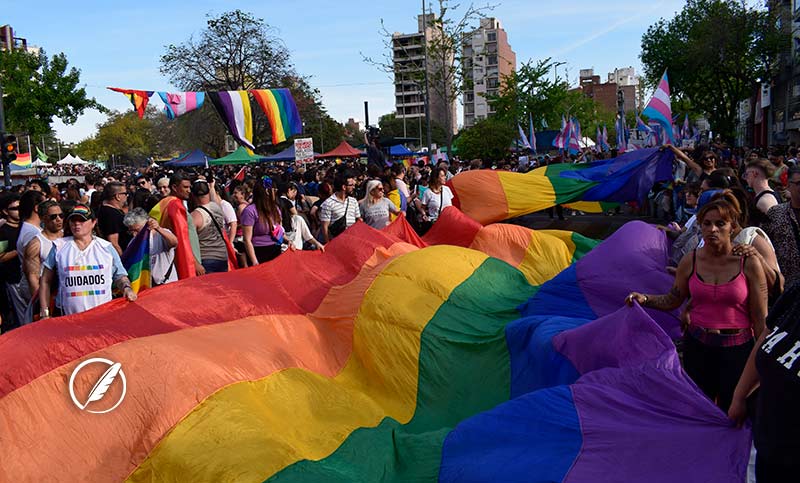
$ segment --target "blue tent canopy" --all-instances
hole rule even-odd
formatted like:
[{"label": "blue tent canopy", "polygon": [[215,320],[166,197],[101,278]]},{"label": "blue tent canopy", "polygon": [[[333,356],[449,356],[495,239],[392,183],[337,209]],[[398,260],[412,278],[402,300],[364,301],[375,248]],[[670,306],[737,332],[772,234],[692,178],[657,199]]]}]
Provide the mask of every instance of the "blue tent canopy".
[{"label": "blue tent canopy", "polygon": [[389,147],[389,152],[390,156],[396,156],[400,157],[413,155],[414,153],[403,145],[401,144]]},{"label": "blue tent canopy", "polygon": [[195,149],[164,163],[164,166],[173,167],[194,167],[205,166],[206,162],[215,159],[208,156],[199,149]]},{"label": "blue tent canopy", "polygon": [[[262,161],[270,162],[283,161],[295,161],[295,150],[294,143],[287,148],[280,152],[270,156],[264,157]],[[314,155],[315,157],[319,154],[315,152]]]}]

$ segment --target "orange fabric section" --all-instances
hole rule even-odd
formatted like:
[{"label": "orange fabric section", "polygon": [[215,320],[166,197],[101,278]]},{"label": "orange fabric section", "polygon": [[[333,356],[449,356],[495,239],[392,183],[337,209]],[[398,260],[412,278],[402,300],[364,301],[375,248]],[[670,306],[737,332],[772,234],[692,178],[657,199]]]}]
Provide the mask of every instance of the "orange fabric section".
[{"label": "orange fabric section", "polygon": [[531,240],[531,230],[522,226],[506,224],[494,224],[482,228],[475,237],[470,248],[483,252],[490,256],[500,259],[517,268],[522,263]]},{"label": "orange fabric section", "polygon": [[[355,279],[346,285],[332,288],[311,315],[258,315],[234,321],[199,327],[148,337],[141,337],[114,345],[91,355],[121,362],[128,381],[126,398],[116,410],[100,415],[78,411],[68,395],[68,378],[80,361],[76,360],[44,375],[0,399],[0,414],[27,414],[26,419],[0,418],[0,442],[5,452],[0,474],[1,481],[38,481],[52,479],[56,467],[60,479],[68,481],[114,481],[126,478],[147,456],[163,436],[202,401],[221,389],[237,382],[258,379],[287,368],[295,367],[332,377],[342,369],[351,353],[353,321],[360,307],[364,294],[385,266],[395,257],[416,250],[412,245],[397,243],[387,249],[377,248]],[[133,448],[134,458],[128,453],[109,453],[107,448]],[[205,305],[222,304],[226,294],[220,293],[217,300],[206,300]],[[43,411],[30,412],[30,401],[36,401]],[[87,467],[103,470],[86,475]],[[96,463],[98,457],[103,459],[102,465]],[[193,394],[188,399],[179,394]]]},{"label": "orange fabric section", "polygon": [[460,210],[481,224],[487,224],[494,221],[507,219],[509,211],[506,190],[499,177],[497,172],[490,170],[481,170],[479,171],[471,171],[457,175],[448,182],[457,196]]}]

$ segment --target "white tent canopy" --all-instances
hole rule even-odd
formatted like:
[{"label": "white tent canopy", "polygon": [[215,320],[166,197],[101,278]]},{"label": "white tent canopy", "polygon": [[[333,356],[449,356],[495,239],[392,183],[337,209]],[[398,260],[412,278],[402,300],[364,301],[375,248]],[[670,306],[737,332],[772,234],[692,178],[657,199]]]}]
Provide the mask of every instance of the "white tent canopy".
[{"label": "white tent canopy", "polygon": [[38,159],[31,163],[32,168],[33,167],[48,167],[52,166],[48,162]]},{"label": "white tent canopy", "polygon": [[77,156],[73,157],[70,153],[64,158],[56,163],[58,165],[84,165],[89,164],[88,162],[83,160]]},{"label": "white tent canopy", "polygon": [[584,136],[581,141],[581,145],[586,148],[590,148],[595,146],[595,142],[590,138],[588,136]]}]

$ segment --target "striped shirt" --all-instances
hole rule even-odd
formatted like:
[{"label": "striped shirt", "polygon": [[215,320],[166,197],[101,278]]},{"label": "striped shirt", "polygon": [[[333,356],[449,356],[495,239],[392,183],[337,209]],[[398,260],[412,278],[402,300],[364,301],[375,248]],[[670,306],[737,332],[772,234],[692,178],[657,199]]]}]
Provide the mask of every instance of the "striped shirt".
[{"label": "striped shirt", "polygon": [[325,200],[321,205],[319,218],[321,222],[334,222],[345,215],[345,209],[347,212],[346,227],[350,227],[360,218],[359,205],[357,200],[352,197],[347,197],[345,201],[340,200],[336,195],[332,195]]}]

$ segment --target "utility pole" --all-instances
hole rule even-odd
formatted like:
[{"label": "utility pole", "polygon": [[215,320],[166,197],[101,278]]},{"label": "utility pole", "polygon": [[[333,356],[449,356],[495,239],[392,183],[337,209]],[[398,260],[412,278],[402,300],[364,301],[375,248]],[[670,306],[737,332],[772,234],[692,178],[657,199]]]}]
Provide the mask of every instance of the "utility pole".
[{"label": "utility pole", "polygon": [[428,21],[425,0],[422,0],[423,20],[423,43],[424,65],[425,100],[425,113],[426,121],[427,139],[428,155],[430,161],[432,140],[431,139],[431,125],[429,99],[428,57],[427,48],[427,39]]},{"label": "utility pole", "polygon": [[[0,137],[3,145],[5,145],[5,122],[4,118],[3,95],[3,89],[0,83]],[[10,162],[8,163],[5,162],[5,154],[2,163],[4,175],[4,184],[7,188],[11,186],[10,167]]]}]

